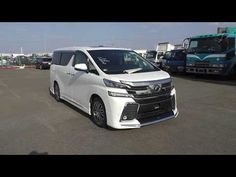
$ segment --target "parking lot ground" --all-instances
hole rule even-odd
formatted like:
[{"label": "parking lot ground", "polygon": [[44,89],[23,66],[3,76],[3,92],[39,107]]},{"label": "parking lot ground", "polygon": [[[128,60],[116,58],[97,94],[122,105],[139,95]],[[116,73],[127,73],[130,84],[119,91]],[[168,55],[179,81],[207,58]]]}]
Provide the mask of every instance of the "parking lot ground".
[{"label": "parking lot ground", "polygon": [[99,128],[90,120],[88,116],[69,104],[56,102],[53,97],[49,94],[49,70],[38,70],[31,68],[22,70],[4,70],[0,71],[0,154],[28,154],[32,153],[65,154],[236,154],[236,81],[223,81],[215,79],[201,77],[176,75],[174,81],[177,92],[177,96],[179,116],[175,119],[144,127],[140,129],[124,130],[110,130]]}]

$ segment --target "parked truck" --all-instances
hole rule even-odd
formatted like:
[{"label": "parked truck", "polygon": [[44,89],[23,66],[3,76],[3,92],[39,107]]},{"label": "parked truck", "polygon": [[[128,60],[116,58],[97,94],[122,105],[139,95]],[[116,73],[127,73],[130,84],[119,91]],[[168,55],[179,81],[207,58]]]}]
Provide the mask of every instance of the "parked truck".
[{"label": "parked truck", "polygon": [[147,50],[145,49],[137,49],[139,50],[134,50],[134,51],[143,57],[146,58]]},{"label": "parked truck", "polygon": [[236,33],[236,27],[226,27],[224,28],[217,28],[217,33],[213,34],[206,34],[190,37],[187,51],[186,70],[187,73],[208,74],[220,75],[227,76],[235,76],[236,70],[236,57],[235,53]]},{"label": "parked truck", "polygon": [[156,60],[155,62],[159,64],[160,68],[162,68],[162,59],[166,52],[167,52],[172,50],[176,47],[168,42],[161,42],[163,43],[158,43],[157,47],[156,48],[157,53]]},{"label": "parked truck", "polygon": [[156,47],[157,54],[159,57],[157,58],[162,58],[160,57],[164,56],[164,54],[168,51],[170,51],[174,49],[176,47],[168,42],[161,42],[163,43],[158,43],[157,48]]},{"label": "parked truck", "polygon": [[178,48],[180,49],[176,49],[166,52],[162,59],[162,69],[168,72],[172,73],[185,72],[186,60],[186,50],[182,48]]}]

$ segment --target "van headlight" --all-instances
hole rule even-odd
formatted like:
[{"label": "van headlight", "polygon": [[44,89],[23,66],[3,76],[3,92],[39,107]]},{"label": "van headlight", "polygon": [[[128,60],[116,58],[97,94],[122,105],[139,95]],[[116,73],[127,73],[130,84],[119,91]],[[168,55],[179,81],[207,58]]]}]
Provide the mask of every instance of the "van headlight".
[{"label": "van headlight", "polygon": [[130,94],[126,93],[121,93],[108,91],[108,95],[114,97],[120,97],[133,98],[134,96]]},{"label": "van headlight", "polygon": [[119,82],[112,81],[107,79],[103,79],[104,83],[107,87],[117,88],[124,89],[129,88],[129,86],[125,84],[123,84]]}]

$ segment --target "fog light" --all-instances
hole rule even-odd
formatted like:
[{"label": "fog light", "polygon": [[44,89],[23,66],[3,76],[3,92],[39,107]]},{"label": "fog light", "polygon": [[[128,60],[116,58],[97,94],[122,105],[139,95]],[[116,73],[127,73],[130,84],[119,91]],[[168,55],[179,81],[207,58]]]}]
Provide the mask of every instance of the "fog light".
[{"label": "fog light", "polygon": [[128,103],[124,108],[121,115],[120,120],[120,121],[124,120],[122,121],[128,120],[132,120],[136,118],[137,118],[138,108],[138,104],[136,103]]},{"label": "fog light", "polygon": [[123,120],[127,120],[127,116],[123,116]]}]

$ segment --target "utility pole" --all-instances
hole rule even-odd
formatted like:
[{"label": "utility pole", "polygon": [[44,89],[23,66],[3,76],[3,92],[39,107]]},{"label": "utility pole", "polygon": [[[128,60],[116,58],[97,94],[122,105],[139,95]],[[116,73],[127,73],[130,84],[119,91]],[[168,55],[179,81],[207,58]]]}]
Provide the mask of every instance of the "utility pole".
[{"label": "utility pole", "polygon": [[43,34],[43,41],[44,53],[46,53],[47,49],[47,37],[44,29]]}]

